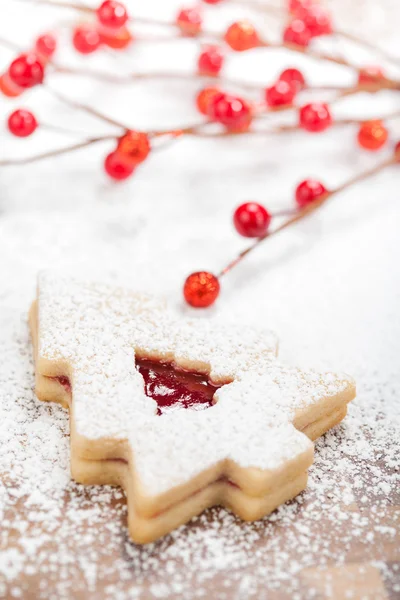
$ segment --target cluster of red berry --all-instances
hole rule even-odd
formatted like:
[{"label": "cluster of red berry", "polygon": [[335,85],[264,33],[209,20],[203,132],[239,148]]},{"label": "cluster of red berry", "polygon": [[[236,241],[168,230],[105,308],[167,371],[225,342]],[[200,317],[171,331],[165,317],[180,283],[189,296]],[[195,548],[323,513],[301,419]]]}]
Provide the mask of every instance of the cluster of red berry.
[{"label": "cluster of red berry", "polygon": [[[285,43],[306,47],[313,37],[332,34],[332,26],[329,13],[313,0],[290,0],[289,5],[290,21],[283,32],[283,39]],[[206,87],[198,93],[196,101],[198,109],[201,113],[225,126],[229,131],[243,131],[250,127],[252,119],[252,106],[242,98],[225,94],[216,87]],[[272,219],[271,213],[261,204],[254,202],[247,202],[238,207],[234,213],[233,222],[238,233],[243,236],[260,239],[267,235]],[[305,77],[299,69],[290,68],[283,71],[276,82],[265,90],[265,103],[268,108],[275,108],[292,105],[297,94],[306,87]],[[188,276],[183,289],[185,300],[193,307],[207,307],[214,303],[220,292],[219,278],[208,272],[196,272]],[[314,102],[301,107],[299,111],[299,127],[310,132],[321,132],[329,128],[333,121],[328,104]],[[262,45],[258,35],[253,26],[246,22],[238,22],[229,27],[224,37],[225,41],[233,50],[242,51]],[[388,131],[381,121],[375,120],[361,123],[357,137],[360,147],[369,150],[379,150],[388,140]],[[295,200],[298,208],[303,209],[317,200],[328,196],[329,192],[321,182],[308,178],[298,185],[295,192]],[[214,45],[203,49],[198,60],[198,71],[202,74],[213,76],[219,75],[223,66],[224,56],[221,49]],[[371,84],[384,76],[380,68],[369,67],[360,71],[358,80],[359,86]]]},{"label": "cluster of red berry", "polygon": [[[309,132],[322,132],[334,123],[330,108],[326,103],[314,102],[294,108],[296,96],[308,87],[304,74],[297,68],[286,68],[274,84],[263,90],[262,102],[257,104],[245,98],[227,93],[216,86],[201,88],[196,97],[196,108],[208,121],[222,125],[229,134],[248,132],[259,112],[293,108],[298,113],[298,127]],[[117,50],[125,48],[134,39],[128,28],[129,17],[125,5],[115,0],[105,0],[93,13],[93,22],[81,24],[73,30],[72,41],[74,47],[80,54],[91,54],[103,45]],[[9,97],[19,96],[27,89],[43,83],[47,64],[51,62],[57,46],[57,41],[53,34],[48,33],[38,37],[32,51],[21,54],[12,61],[8,69],[0,78],[0,92]],[[282,35],[283,45],[303,52],[313,37],[332,34],[333,30],[330,15],[316,0],[288,0],[288,19]],[[218,78],[223,68],[226,48],[238,52],[269,45],[259,35],[254,26],[249,21],[237,21],[230,25],[220,39],[221,44],[210,44],[201,49],[197,61],[197,72],[201,75]],[[151,138],[158,134],[127,130],[116,141],[116,147],[105,159],[104,165],[106,173],[115,180],[123,180],[131,176],[139,164],[146,160],[151,150]],[[235,210],[233,221],[239,235],[260,240],[268,235],[273,216],[263,205],[248,201]],[[210,306],[219,295],[219,279],[207,271],[190,274],[184,285],[184,297],[189,304],[196,307]],[[334,193],[318,181],[307,179],[298,185],[295,192],[296,210],[301,211]],[[362,148],[375,151],[383,147],[388,139],[388,131],[381,121],[372,120],[360,124],[357,139]],[[28,137],[38,128],[38,122],[32,112],[18,108],[8,117],[8,128],[12,134],[19,137]],[[174,23],[183,36],[198,36],[202,31],[202,13],[198,7],[179,10]],[[366,67],[358,72],[358,90],[366,89],[388,80],[380,67]],[[396,160],[400,160],[400,142],[395,149]],[[222,0],[202,0],[208,4],[217,4]],[[168,135],[179,135],[185,131],[170,131]]]},{"label": "cluster of red berry", "polygon": [[[11,63],[8,70],[0,79],[0,88],[3,93],[10,96],[19,95],[26,89],[43,82],[45,65],[52,57],[56,49],[56,38],[51,34],[44,34],[37,39],[34,52],[22,54]],[[199,111],[210,119],[223,125],[230,132],[244,132],[250,128],[254,115],[254,109],[251,102],[243,98],[224,93],[218,87],[207,87],[198,93],[196,100]],[[143,132],[128,132],[118,143],[117,150],[109,154],[105,160],[105,169],[109,176],[117,180],[127,179],[134,171],[135,166],[145,160],[150,150],[150,143],[147,135]],[[283,71],[276,82],[265,90],[265,105],[267,109],[275,109],[292,106],[296,95],[306,87],[304,75],[297,69],[290,68]],[[98,22],[96,28],[92,27],[91,32],[106,31],[109,40],[111,35],[117,36],[125,29],[128,16],[124,5],[113,0],[105,0],[96,11]],[[307,131],[314,132],[325,131],[332,123],[332,118],[329,108],[326,104],[314,102],[299,108],[299,126]],[[252,25],[242,21],[235,23],[229,27],[224,37],[229,46],[238,51],[248,50],[259,43],[259,39]],[[369,150],[376,150],[383,146],[387,139],[388,131],[380,121],[371,121],[361,125],[358,136],[360,146]],[[198,72],[210,76],[218,76],[223,66],[224,60],[223,50],[219,46],[211,45],[202,49],[198,59]],[[16,110],[9,118],[8,124],[11,133],[20,137],[30,136],[36,129],[38,124],[34,115],[27,110]],[[359,85],[369,84],[384,75],[379,68],[367,68],[359,72]],[[193,18],[193,10],[181,10],[176,21],[180,23],[191,19],[201,24],[201,20]],[[291,11],[300,11],[300,4],[298,0],[291,4]],[[88,46],[74,44],[79,51],[88,53]],[[310,11],[313,5],[307,2],[302,9]],[[129,140],[129,151],[125,153],[126,139]],[[83,31],[83,25],[75,30],[74,39],[77,31]],[[90,31],[85,24],[85,32]]]},{"label": "cluster of red berry", "polygon": [[[289,21],[285,26],[282,36],[284,43],[307,48],[312,38],[333,33],[331,19],[328,11],[313,0],[290,0],[288,8]],[[259,37],[255,29],[250,23],[242,21],[231,25],[226,32],[224,39],[233,50],[243,51],[265,44]],[[181,31],[186,35],[198,35],[202,26],[202,17],[199,8],[182,9],[178,14],[176,22]],[[213,2],[205,1],[210,4],[216,4],[219,0]]]},{"label": "cluster of red berry", "polygon": [[95,51],[102,45],[118,50],[126,48],[131,42],[133,38],[126,24],[129,18],[126,7],[120,2],[113,0],[106,0],[96,9],[96,22],[81,24],[74,29],[72,40],[75,49],[82,54],[90,54]]},{"label": "cluster of red berry", "polygon": [[[245,237],[254,238],[261,238],[267,234],[272,218],[272,214],[261,204],[253,202],[249,202],[241,205],[236,209],[233,219],[235,227],[239,234]],[[324,185],[320,182],[312,179],[307,179],[300,183],[295,190],[295,198],[296,204],[299,208],[303,208],[317,199],[327,194],[328,192]]]},{"label": "cluster of red berry", "polygon": [[[86,54],[95,50],[103,43],[115,48],[122,48],[121,39],[132,39],[126,25],[129,17],[125,5],[115,0],[106,0],[96,9],[96,23],[81,25],[74,30],[73,41],[75,48],[80,52]],[[0,79],[0,91],[9,96],[18,96],[26,89],[43,82],[45,66],[56,50],[56,40],[53,34],[44,34],[37,39],[34,51],[20,55],[11,63],[8,70]],[[251,102],[243,98],[225,93],[216,87],[207,87],[198,93],[196,101],[199,111],[210,120],[220,123],[229,131],[235,133],[247,131],[251,126],[254,116],[254,108]],[[145,132],[128,132],[118,143],[116,150],[105,158],[105,169],[109,176],[117,180],[123,180],[132,175],[136,166],[147,158],[151,145]],[[306,87],[304,75],[297,69],[290,68],[283,71],[276,82],[265,90],[264,102],[266,109],[280,109],[292,106],[297,94]],[[312,0],[289,0],[289,13],[292,19],[291,25],[300,20],[306,25],[312,36],[323,35],[331,32],[330,18],[324,9]],[[328,128],[333,122],[329,107],[325,104],[315,102],[299,108],[299,127],[311,132],[320,132]],[[245,51],[261,44],[259,36],[251,23],[239,21],[232,24],[225,32],[224,39],[227,45],[235,51]],[[387,130],[380,121],[372,121],[361,125],[358,135],[359,145],[369,150],[376,150],[383,146],[388,136]],[[198,70],[200,74],[217,77],[220,73],[224,62],[223,49],[215,44],[202,49],[198,58]],[[9,118],[8,124],[10,132],[20,137],[30,136],[37,128],[37,120],[31,112],[17,109]],[[202,24],[201,14],[198,8],[180,10],[175,23],[185,35],[196,35],[200,32]],[[379,68],[367,68],[359,72],[359,85],[365,85],[385,76]],[[220,0],[207,0],[211,5]]]},{"label": "cluster of red berry", "polygon": [[[216,87],[206,87],[199,92],[196,98],[196,104],[199,112],[210,119],[223,125],[232,133],[243,132],[249,129],[253,119],[254,113],[251,103],[243,98],[225,93]],[[290,68],[283,71],[275,84],[265,90],[265,102],[266,108],[288,107],[292,106],[294,98],[299,91],[304,88],[305,82],[303,74],[297,69]],[[308,132],[323,132],[334,123],[329,106],[325,103],[313,102],[298,108],[298,126]],[[361,147],[368,150],[378,150],[383,146],[388,138],[387,130],[381,121],[373,120],[361,124],[358,134],[358,142]]]},{"label": "cluster of red berry", "polygon": [[[248,202],[239,206],[235,211],[233,217],[233,224],[238,233],[244,237],[261,239],[268,234],[269,228],[274,216],[262,205],[255,202]],[[198,272],[190,274],[184,283],[184,296],[186,301],[192,306],[198,308],[202,308],[210,306],[215,301],[219,294],[220,289],[220,285],[217,277],[209,272]],[[303,209],[317,200],[329,195],[329,192],[321,182],[311,179],[307,179],[300,183],[295,190],[295,200],[298,208]]]},{"label": "cluster of red berry", "polygon": [[133,131],[129,130],[122,137],[118,139],[116,149],[108,155],[105,160],[105,170],[109,176],[116,180],[123,180],[129,177],[134,171],[136,167],[146,159],[149,154],[151,149],[149,136],[143,132]]},{"label": "cluster of red berry", "polygon": [[[249,129],[253,119],[254,113],[251,103],[243,98],[224,93],[218,87],[208,87],[201,90],[197,95],[196,102],[198,110],[212,120],[222,124],[231,132],[242,132]],[[267,109],[285,106],[291,106],[297,93],[305,87],[305,80],[303,75],[298,69],[290,68],[283,71],[275,84],[265,90],[265,104]],[[308,132],[321,132],[328,128],[333,122],[328,104],[314,102],[303,106],[299,110],[299,126]]]},{"label": "cluster of red berry", "polygon": [[7,71],[0,76],[0,92],[9,97],[15,97],[20,96],[26,90],[42,83],[44,79],[45,69],[46,64],[51,58],[55,52],[57,43],[55,37],[51,34],[44,34],[37,38],[33,51],[21,54],[14,59],[9,66]]},{"label": "cluster of red berry", "polygon": [[[126,26],[128,18],[127,10],[123,4],[114,0],[105,0],[96,10],[97,23],[80,25],[74,29],[72,40],[75,49],[82,54],[88,54],[95,51],[102,43],[116,49],[121,49],[126,47],[132,38]],[[53,57],[57,44],[54,34],[46,33],[38,38],[32,51],[19,55],[10,65],[6,73],[0,76],[0,92],[9,97],[17,97],[27,89],[42,83],[44,78],[46,63]]]},{"label": "cluster of red berry", "polygon": [[284,42],[307,48],[312,38],[331,34],[333,30],[330,14],[325,8],[315,2],[315,0],[290,0],[289,7],[290,20],[285,29],[283,35]]}]

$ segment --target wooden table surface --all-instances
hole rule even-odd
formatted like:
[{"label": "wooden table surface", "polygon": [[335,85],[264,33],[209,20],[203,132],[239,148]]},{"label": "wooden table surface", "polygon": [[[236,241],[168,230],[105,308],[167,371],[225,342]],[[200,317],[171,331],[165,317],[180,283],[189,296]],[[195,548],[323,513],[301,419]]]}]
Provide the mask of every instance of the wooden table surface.
[{"label": "wooden table surface", "polygon": [[[321,504],[310,490],[267,519],[254,524],[244,524],[221,508],[211,509],[178,532],[157,543],[141,548],[130,543],[127,538],[125,502],[123,498],[115,499],[111,492],[89,491],[79,488],[70,493],[66,493],[57,519],[46,520],[46,511],[38,517],[37,510],[25,507],[23,499],[4,515],[0,549],[3,558],[9,552],[9,575],[15,567],[19,575],[4,584],[4,597],[49,598],[253,598],[288,600],[293,598],[386,600],[398,598],[400,594],[400,537],[399,532],[400,506],[381,504],[372,497],[338,508],[328,499]],[[11,549],[16,549],[14,560],[23,559],[23,567],[14,564]],[[35,539],[39,553],[30,553],[29,546],[35,547]],[[26,523],[27,527],[20,531],[20,523]],[[336,510],[337,520],[331,516]]]}]

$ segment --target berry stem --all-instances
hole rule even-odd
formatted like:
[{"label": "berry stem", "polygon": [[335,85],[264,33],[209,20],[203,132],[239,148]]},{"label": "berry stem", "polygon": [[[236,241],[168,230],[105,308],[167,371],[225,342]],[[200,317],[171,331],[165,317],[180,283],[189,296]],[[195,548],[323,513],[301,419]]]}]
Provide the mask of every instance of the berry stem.
[{"label": "berry stem", "polygon": [[[301,129],[298,125],[281,125],[265,130],[257,130],[251,129],[243,132],[229,131],[223,131],[207,133],[206,129],[210,126],[216,124],[211,121],[205,121],[180,128],[157,130],[149,130],[143,132],[150,138],[169,138],[165,141],[171,142],[185,135],[208,138],[219,138],[240,135],[254,135],[277,134],[296,131]],[[0,166],[8,166],[36,162],[59,155],[68,153],[104,140],[117,139],[120,134],[114,133],[90,138],[76,144],[36,155],[27,158],[17,159],[7,159],[0,162]],[[341,126],[362,123],[366,119],[357,119],[349,118],[334,121],[333,126]],[[400,110],[388,115],[379,117],[371,120],[386,120],[400,118]],[[77,108],[81,108],[85,110],[93,110],[83,105],[78,105],[69,100],[65,99],[66,102]],[[283,210],[275,216],[284,216],[292,213],[292,210]],[[103,116],[94,111],[95,116],[99,116],[104,120],[115,125],[116,123]],[[154,149],[167,147],[170,143],[164,143]],[[129,128],[119,125],[126,132]],[[76,133],[71,131],[62,129],[66,133]],[[328,195],[330,195],[340,190],[338,189]],[[357,181],[360,175],[353,179]],[[48,129],[53,128],[49,124]],[[54,127],[54,129],[62,130],[58,128]]]},{"label": "berry stem", "polygon": [[112,118],[93,108],[83,103],[77,102],[70,99],[62,94],[46,83],[42,84],[48,92],[56,98],[65,104],[74,108],[85,112],[109,124],[124,130],[130,129],[126,125],[117,120]]},{"label": "berry stem", "polygon": [[214,123],[211,121],[205,121],[186,126],[182,128],[167,129],[161,130],[151,130],[146,133],[150,136],[148,137],[153,137],[172,136],[176,138],[186,135],[201,136],[203,130],[202,129]]},{"label": "berry stem", "polygon": [[336,188],[320,196],[314,201],[303,208],[294,212],[293,216],[286,220],[280,225],[274,229],[269,231],[255,242],[239,253],[239,255],[224,267],[218,275],[218,279],[222,277],[232,270],[236,266],[251,252],[267,239],[277,234],[298,222],[315,211],[329,199],[353,185],[363,181],[372,176],[382,171],[397,162],[396,155],[357,175],[352,177]]},{"label": "berry stem", "polygon": [[49,131],[62,134],[82,137],[82,135],[87,135],[88,138],[91,134],[80,131],[75,130],[66,128],[56,125],[50,124],[51,123],[40,122],[40,128]]},{"label": "berry stem", "polygon": [[29,4],[48,5],[48,6],[65,8],[73,9],[82,12],[90,13],[94,13],[95,9],[86,5],[82,3],[77,3],[66,1],[55,2],[52,0],[18,0],[22,2]]},{"label": "berry stem", "polygon": [[156,79],[179,80],[188,81],[200,79],[205,79],[222,85],[238,87],[250,91],[258,91],[264,88],[261,85],[222,77],[216,77],[200,73],[168,72],[134,72],[123,75],[114,75],[114,74],[86,68],[74,68],[57,65],[54,70],[59,73],[90,77],[98,80],[102,80],[118,84],[127,84],[134,81],[140,81],[152,79]]},{"label": "berry stem", "polygon": [[[206,122],[201,124],[188,127],[180,131],[186,134],[201,137],[217,138],[230,136],[253,135],[278,134],[296,131],[300,131],[301,129],[298,124],[285,124],[279,125],[266,129],[249,129],[245,131],[222,131],[207,133],[209,132],[203,130],[204,126],[209,124],[212,122]],[[389,114],[376,117],[367,118],[349,118],[337,119],[332,123],[332,127],[338,127],[355,124],[359,124],[365,122],[365,121],[380,120],[388,121],[400,118],[400,110]],[[270,114],[267,112],[262,115],[258,115],[254,120],[261,120]],[[173,132],[164,131],[159,133],[159,135]]]},{"label": "berry stem", "polygon": [[351,186],[364,180],[378,173],[387,167],[392,165],[396,163],[396,157],[394,156],[374,166],[367,170],[355,175],[333,190],[330,195],[339,193],[343,191]]},{"label": "berry stem", "polygon": [[399,68],[400,64],[400,58],[395,56],[391,54],[379,47],[360,37],[342,30],[338,30],[334,32],[341,37],[350,41],[354,42],[363,47],[374,52],[378,56],[387,61],[392,63]]},{"label": "berry stem", "polygon": [[[265,89],[265,85],[242,81],[235,79],[198,73],[170,72],[134,72],[123,75],[116,75],[111,73],[85,68],[77,68],[59,65],[52,62],[56,73],[89,77],[97,80],[106,81],[116,84],[128,84],[135,81],[140,81],[154,79],[181,80],[186,81],[190,80],[205,79],[223,86],[230,86],[240,88],[249,91],[259,92]],[[372,93],[384,89],[400,89],[400,82],[387,78],[380,78],[374,83],[352,86],[340,86],[326,85],[306,86],[304,91],[336,91],[340,97],[354,94],[363,91]]]},{"label": "berry stem", "polygon": [[[227,130],[215,132],[207,132],[208,127],[216,124],[212,121],[203,121],[203,122],[191,124],[181,128],[158,130],[150,130],[146,132],[149,137],[153,137],[172,136],[176,138],[186,135],[209,138],[217,138],[242,135],[256,135],[275,134],[291,132],[301,130],[298,124],[283,124],[271,128],[258,130],[252,129],[244,131],[231,131]],[[367,120],[388,120],[400,118],[400,110],[387,115],[383,115],[369,119],[361,118],[351,118],[337,119],[333,122],[332,127],[363,123]],[[254,119],[259,120],[269,114],[259,115]]]},{"label": "berry stem", "polygon": [[52,150],[39,154],[28,157],[5,159],[0,161],[0,167],[5,166],[14,166],[34,163],[49,158],[73,152],[78,150],[95,144],[102,141],[111,140],[115,140],[115,135],[106,135],[87,139],[72,145]]}]

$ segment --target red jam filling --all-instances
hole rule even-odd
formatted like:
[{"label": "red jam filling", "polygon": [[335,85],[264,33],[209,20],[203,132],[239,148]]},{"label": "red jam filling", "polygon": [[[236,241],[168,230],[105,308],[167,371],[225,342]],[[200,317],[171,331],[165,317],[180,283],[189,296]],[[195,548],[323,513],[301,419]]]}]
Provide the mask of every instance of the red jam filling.
[{"label": "red jam filling", "polygon": [[65,390],[69,393],[71,393],[71,385],[68,377],[62,376],[58,376],[60,377],[51,378],[57,380],[59,384],[63,386]]},{"label": "red jam filling", "polygon": [[[206,376],[200,374],[177,369],[170,364],[144,359],[136,359],[136,367],[144,379],[144,387],[146,395],[156,401],[158,406],[157,415],[180,409],[205,410],[213,405],[213,397],[219,386],[211,384]],[[71,386],[68,376],[53,377],[70,395],[71,391]]]},{"label": "red jam filling", "polygon": [[219,386],[213,385],[206,376],[199,374],[176,369],[172,365],[164,363],[152,361],[147,359],[136,359],[136,367],[143,377],[145,385],[145,394],[157,402],[159,415],[183,408],[197,410],[203,410],[213,406],[213,397]]}]

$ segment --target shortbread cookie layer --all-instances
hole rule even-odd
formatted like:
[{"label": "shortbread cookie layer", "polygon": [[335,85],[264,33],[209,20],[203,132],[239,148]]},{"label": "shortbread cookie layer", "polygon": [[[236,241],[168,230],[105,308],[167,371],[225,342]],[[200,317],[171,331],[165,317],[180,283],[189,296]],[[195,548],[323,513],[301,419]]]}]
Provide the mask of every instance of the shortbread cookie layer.
[{"label": "shortbread cookie layer", "polygon": [[135,541],[139,543],[151,542],[183,524],[209,507],[220,504],[231,510],[246,522],[256,520],[270,513],[283,503],[293,498],[306,487],[307,479],[307,472],[299,473],[294,479],[287,481],[282,487],[278,486],[264,497],[248,496],[235,486],[226,481],[218,480],[194,492],[186,498],[161,512],[147,518],[138,514],[135,509],[134,496],[128,464],[120,461],[87,461],[75,458],[71,460],[71,471],[74,478],[78,481],[89,485],[98,484],[118,485],[124,488],[127,496],[128,508],[128,523],[130,531],[134,531]]},{"label": "shortbread cookie layer", "polygon": [[[129,524],[132,539],[141,542],[154,539],[190,518],[205,507],[217,503],[224,504],[246,519],[259,518],[305,487],[307,468],[312,461],[313,447],[307,435],[313,439],[344,418],[347,402],[354,397],[354,385],[350,377],[304,371],[281,365],[275,358],[277,343],[273,334],[247,329],[243,331],[224,327],[204,319],[184,320],[153,298],[103,286],[89,285],[50,275],[39,278],[38,304],[32,308],[30,319],[35,351],[37,393],[40,399],[56,401],[71,409],[71,451],[73,476],[84,482],[111,482],[121,483],[128,494]],[[206,375],[217,388],[212,406],[202,411],[180,410],[159,416],[156,402],[145,394],[143,378],[135,366],[135,357],[161,361],[175,367]]]}]

